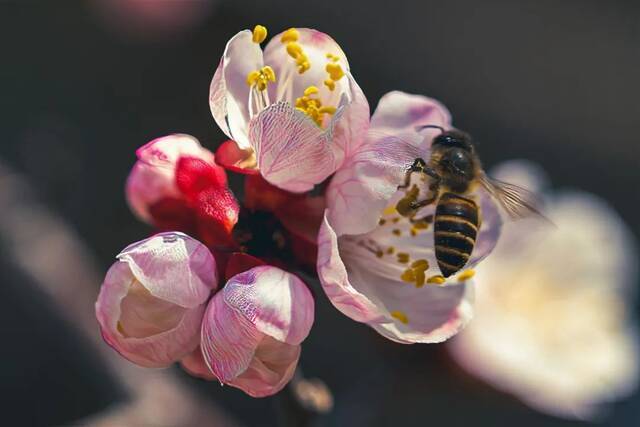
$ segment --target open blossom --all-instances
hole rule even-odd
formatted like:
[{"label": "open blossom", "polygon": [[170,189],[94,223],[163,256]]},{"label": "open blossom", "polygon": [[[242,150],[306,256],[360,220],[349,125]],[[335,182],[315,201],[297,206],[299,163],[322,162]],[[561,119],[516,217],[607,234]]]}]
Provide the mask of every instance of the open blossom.
[{"label": "open blossom", "polygon": [[132,209],[140,218],[162,230],[178,230],[191,234],[197,234],[203,242],[212,245],[228,242],[228,236],[238,217],[238,205],[228,188],[226,174],[223,168],[216,164],[213,154],[201,146],[197,139],[191,136],[182,134],[174,134],[153,140],[137,150],[138,159],[129,176],[126,187],[127,198]]},{"label": "open blossom", "polygon": [[259,260],[244,254],[235,254],[229,262],[226,273],[228,280],[223,289],[213,297],[208,306],[202,325],[201,347],[180,361],[184,369],[192,375],[211,380],[216,379],[223,383],[239,388],[254,397],[262,397],[274,394],[283,388],[293,376],[301,351],[300,345],[309,333],[314,317],[314,304],[312,295],[304,283],[294,275],[277,268],[261,264]]},{"label": "open blossom", "polygon": [[[366,323],[389,339],[403,343],[429,343],[444,341],[459,331],[473,315],[472,267],[488,255],[497,241],[502,223],[497,207],[491,197],[481,187],[468,197],[475,198],[480,208],[481,223],[474,249],[464,271],[447,279],[441,276],[435,257],[432,226],[434,205],[423,208],[413,220],[400,216],[394,206],[405,193],[397,187],[403,183],[405,173],[416,157],[428,159],[431,141],[438,131],[431,129],[415,130],[424,125],[436,125],[447,129],[451,127],[449,113],[441,104],[429,98],[393,91],[382,98],[369,124],[352,137],[357,148],[333,177],[326,191],[327,208],[318,239],[318,273],[324,289],[333,304],[346,315],[357,321]],[[424,187],[425,183],[416,175],[411,182]]]},{"label": "open blossom", "polygon": [[96,315],[105,341],[124,357],[139,365],[149,367],[164,367],[176,362],[196,348],[199,342],[201,321],[211,292],[217,288],[217,277],[216,262],[207,248],[197,241],[181,233],[160,233],[150,238],[130,245],[117,256],[118,261],[109,269],[96,303]]},{"label": "open blossom", "polygon": [[368,122],[369,111],[366,99],[350,73],[347,58],[338,44],[328,35],[312,29],[292,28],[272,38],[263,51],[259,44],[266,39],[266,28],[257,25],[253,32],[246,30],[239,32],[228,43],[211,83],[209,102],[214,119],[226,135],[233,140],[221,145],[216,154],[219,162],[230,169],[247,173],[259,173],[270,183],[288,191],[299,192],[308,191],[331,175],[356,147],[352,133],[358,133]]},{"label": "open blossom", "polygon": [[[570,418],[592,418],[600,414],[604,403],[629,394],[637,385],[639,359],[637,333],[630,318],[633,287],[637,281],[637,254],[626,226],[605,202],[589,194],[578,192],[565,192],[548,196],[546,213],[557,227],[545,227],[528,220],[507,225],[493,255],[477,268],[477,316],[467,329],[449,343],[451,353],[463,368],[500,389],[514,394],[531,407],[547,413]],[[512,162],[501,167],[495,176],[535,190],[541,186],[540,173],[526,162]]]}]

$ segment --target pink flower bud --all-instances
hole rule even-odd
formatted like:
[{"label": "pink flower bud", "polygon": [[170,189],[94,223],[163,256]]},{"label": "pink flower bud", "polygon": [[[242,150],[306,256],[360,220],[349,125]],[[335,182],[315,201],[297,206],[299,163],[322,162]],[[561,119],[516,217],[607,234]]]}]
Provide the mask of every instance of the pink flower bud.
[{"label": "pink flower bud", "polygon": [[[202,325],[201,338],[202,355],[207,366],[220,382],[239,388],[253,397],[263,397],[277,393],[289,382],[295,370],[300,354],[300,344],[307,336],[314,320],[314,303],[312,295],[304,283],[296,276],[272,266],[258,266],[232,277],[221,291],[213,297],[207,308]],[[201,371],[192,367],[190,371]]]},{"label": "pink flower bud", "polygon": [[149,367],[165,367],[187,355],[198,346],[201,321],[211,291],[217,289],[217,277],[216,264],[212,255],[204,245],[185,234],[173,232],[158,234],[150,238],[130,245],[117,256],[118,260],[108,271],[96,303],[96,314],[104,340],[127,359],[139,365]]},{"label": "pink flower bud", "polygon": [[[212,153],[201,146],[197,139],[191,136],[183,134],[173,134],[153,140],[137,150],[136,154],[138,159],[129,176],[126,186],[126,193],[127,199],[134,213],[147,222],[156,224],[150,210],[153,205],[163,200],[183,200],[185,196],[177,181],[176,172],[179,160],[185,158],[201,160],[208,168],[208,179],[211,185],[226,186],[227,181],[224,169],[216,164]],[[203,187],[204,178],[201,177],[199,186]]]}]

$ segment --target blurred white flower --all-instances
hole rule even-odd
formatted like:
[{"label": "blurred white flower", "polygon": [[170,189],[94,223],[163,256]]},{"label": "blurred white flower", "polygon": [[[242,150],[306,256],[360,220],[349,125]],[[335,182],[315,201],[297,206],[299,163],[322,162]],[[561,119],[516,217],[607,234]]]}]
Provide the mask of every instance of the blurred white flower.
[{"label": "blurred white flower", "polygon": [[[567,192],[547,196],[547,214],[557,227],[552,227],[535,220],[528,220],[505,224],[502,236],[494,252],[476,269],[476,317],[463,332],[447,345],[459,365],[497,388],[511,393],[533,408],[546,413],[569,418],[591,419],[602,414],[603,403],[628,395],[638,384],[638,342],[634,324],[630,318],[632,290],[637,281],[637,256],[630,231],[616,214],[602,200],[583,192]],[[494,176],[536,191],[540,190],[542,174],[533,166],[522,162],[511,162],[501,166]]]}]

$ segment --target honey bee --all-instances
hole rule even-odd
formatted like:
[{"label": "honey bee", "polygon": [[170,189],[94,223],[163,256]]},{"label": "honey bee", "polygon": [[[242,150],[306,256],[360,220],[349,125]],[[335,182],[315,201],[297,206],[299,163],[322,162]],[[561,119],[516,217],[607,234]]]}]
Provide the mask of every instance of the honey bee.
[{"label": "honey bee", "polygon": [[[435,257],[443,277],[449,277],[463,268],[471,256],[481,224],[481,214],[478,204],[469,196],[479,184],[497,201],[513,220],[534,214],[544,218],[537,208],[538,203],[531,193],[517,186],[493,179],[487,176],[483,170],[470,135],[459,130],[446,130],[438,126],[430,125],[416,129],[436,128],[442,132],[432,141],[430,158],[426,161],[417,157],[406,173],[404,184],[397,188],[406,190],[405,196],[397,202],[396,209],[399,214],[412,220],[421,208],[435,203],[434,232]],[[419,173],[429,178],[428,193],[424,199],[420,200],[420,190],[417,185],[410,186],[413,173]]]}]

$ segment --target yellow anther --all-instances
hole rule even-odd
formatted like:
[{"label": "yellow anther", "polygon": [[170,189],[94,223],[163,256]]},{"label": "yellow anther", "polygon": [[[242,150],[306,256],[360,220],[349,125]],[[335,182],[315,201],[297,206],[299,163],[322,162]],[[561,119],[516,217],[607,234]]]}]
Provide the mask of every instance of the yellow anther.
[{"label": "yellow anther", "polygon": [[427,260],[425,259],[419,259],[421,260],[417,260],[412,263],[411,266],[413,268],[419,269],[424,271],[425,270],[429,268],[429,264]]},{"label": "yellow anther", "polygon": [[391,205],[387,207],[386,207],[384,211],[383,210],[383,215],[392,215],[397,213],[395,206]]},{"label": "yellow anther", "polygon": [[413,227],[410,231],[410,235],[413,237],[417,236],[418,232]]},{"label": "yellow anther", "polygon": [[434,275],[436,276],[432,276],[427,279],[427,283],[431,284],[435,284],[439,285],[445,283],[445,279],[443,276],[439,275]]},{"label": "yellow anther", "polygon": [[400,229],[393,229],[392,232],[395,236],[401,236],[402,233]]},{"label": "yellow anther", "polygon": [[316,86],[310,86],[305,89],[304,94],[305,96],[309,96],[315,94],[316,94],[320,91],[319,90]]},{"label": "yellow anther", "polygon": [[423,230],[428,228],[429,224],[425,221],[420,220],[413,223],[413,228],[415,228],[417,230]]},{"label": "yellow anther", "polygon": [[298,57],[299,56],[303,54],[303,50],[301,45],[299,43],[295,42],[290,42],[286,44],[286,50],[287,52],[292,58],[297,59]]},{"label": "yellow anther", "polygon": [[385,224],[386,222],[386,220],[384,219],[380,219],[379,221],[379,225],[381,226]]},{"label": "yellow anther", "polygon": [[333,81],[337,81],[339,80],[345,75],[340,64],[338,63],[331,62],[326,65],[325,69],[329,76]]},{"label": "yellow anther", "polygon": [[425,271],[423,270],[414,270],[415,276],[415,285],[418,289],[419,288],[423,287],[425,283]]},{"label": "yellow anther", "polygon": [[324,81],[324,85],[328,87],[329,90],[333,91],[335,88],[335,81],[331,79],[327,79]]},{"label": "yellow anther", "polygon": [[336,109],[336,107],[330,106],[323,106],[325,107],[321,107],[319,111],[322,114],[327,114],[331,115],[335,113]]},{"label": "yellow anther", "polygon": [[404,324],[408,324],[409,320],[407,316],[404,312],[400,311],[393,311],[389,313],[391,316],[399,321]]},{"label": "yellow anther", "polygon": [[377,250],[376,253],[376,257],[381,258],[383,257],[384,253],[382,250]]},{"label": "yellow anther", "polygon": [[399,222],[400,220],[400,218],[399,217],[396,217],[392,218],[392,221],[394,224]]},{"label": "yellow anther", "polygon": [[475,271],[471,269],[469,269],[460,274],[459,274],[457,278],[459,282],[462,282],[467,280],[471,278],[475,275]]},{"label": "yellow anther", "polygon": [[249,86],[252,86],[257,83],[257,82],[260,77],[260,71],[256,70],[252,71],[247,75],[247,77],[246,81]]},{"label": "yellow anther", "polygon": [[409,262],[410,256],[408,253],[400,252],[398,252],[396,256],[397,256],[397,260],[400,264],[401,263],[405,264]]},{"label": "yellow anther", "polygon": [[274,70],[269,66],[264,66],[259,70],[255,70],[250,72],[247,76],[246,81],[249,86],[256,86],[257,89],[261,91],[265,90],[267,88],[268,82],[275,82],[276,78]]},{"label": "yellow anther", "polygon": [[331,53],[327,53],[326,56],[330,61],[335,62],[339,61],[340,57]]},{"label": "yellow anther", "polygon": [[389,247],[388,247],[386,252],[388,253],[386,254],[393,254],[395,251],[395,247],[391,246]]},{"label": "yellow anther", "polygon": [[274,70],[269,66],[264,66],[261,70],[262,73],[264,74],[268,81],[275,82],[276,80],[276,78]]},{"label": "yellow anther", "polygon": [[252,39],[254,43],[258,43],[259,44],[263,42],[266,39],[267,35],[267,28],[261,25],[256,25],[253,30]]},{"label": "yellow anther", "polygon": [[410,269],[407,269],[402,273],[400,277],[402,281],[406,282],[411,283],[415,282],[416,277],[413,269],[409,268]]},{"label": "yellow anther", "polygon": [[310,63],[308,60],[307,56],[304,54],[300,54],[296,59],[296,63],[298,67],[298,71],[300,75],[307,71],[310,67]]},{"label": "yellow anther", "polygon": [[294,28],[290,28],[283,33],[280,39],[282,43],[294,42],[298,40],[299,38],[299,34],[298,30]]}]

